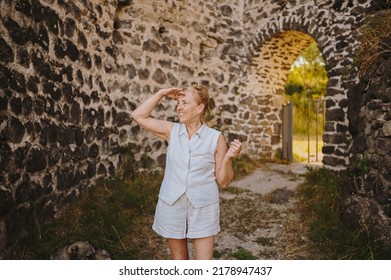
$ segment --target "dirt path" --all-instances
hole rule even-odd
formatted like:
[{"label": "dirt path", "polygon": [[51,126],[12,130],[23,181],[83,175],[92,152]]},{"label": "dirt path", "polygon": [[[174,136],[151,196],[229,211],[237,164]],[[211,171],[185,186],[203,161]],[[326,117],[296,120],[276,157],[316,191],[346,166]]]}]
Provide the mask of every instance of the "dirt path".
[{"label": "dirt path", "polygon": [[239,180],[234,181],[229,190],[221,192],[221,222],[222,230],[216,240],[216,250],[219,255],[219,259],[232,259],[243,258],[266,259],[313,259],[316,253],[307,237],[295,205],[294,192],[297,186],[304,182],[304,175],[307,170],[305,163],[294,163],[287,165],[269,163],[263,168],[258,168],[251,174]]},{"label": "dirt path", "polygon": [[[320,255],[307,238],[305,229],[296,208],[296,200],[294,196],[294,192],[297,186],[304,182],[304,175],[307,170],[307,164],[301,163],[294,163],[287,165],[268,163],[264,167],[256,169],[249,175],[239,180],[235,180],[228,189],[220,192],[221,216],[221,232],[217,235],[215,243],[215,259],[271,259],[275,260],[306,259],[315,259]],[[159,240],[160,246],[156,246],[157,259],[169,259],[169,253],[167,245]],[[192,253],[192,246],[190,242],[190,250]]]}]

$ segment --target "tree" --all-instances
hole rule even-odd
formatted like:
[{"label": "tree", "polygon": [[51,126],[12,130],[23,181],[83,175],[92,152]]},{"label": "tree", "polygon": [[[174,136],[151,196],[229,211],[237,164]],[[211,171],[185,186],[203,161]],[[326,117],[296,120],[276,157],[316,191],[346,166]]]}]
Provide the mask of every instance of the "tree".
[{"label": "tree", "polygon": [[[308,121],[308,100],[324,97],[326,93],[328,79],[324,61],[315,41],[300,54],[292,66],[286,82],[285,91],[287,100],[292,102],[294,107],[295,120],[293,129],[295,134],[304,134],[308,133],[307,123]],[[315,113],[313,109],[310,116],[311,119],[315,119]],[[312,134],[315,130],[315,126],[311,126],[310,130]],[[321,121],[323,121],[323,116],[319,116]]]}]

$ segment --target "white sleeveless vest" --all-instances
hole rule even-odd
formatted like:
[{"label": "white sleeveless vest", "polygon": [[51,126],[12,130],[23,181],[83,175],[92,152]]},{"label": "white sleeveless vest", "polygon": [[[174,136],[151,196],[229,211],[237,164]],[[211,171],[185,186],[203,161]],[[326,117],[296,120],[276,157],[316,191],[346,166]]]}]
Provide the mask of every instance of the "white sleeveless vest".
[{"label": "white sleeveless vest", "polygon": [[182,195],[185,194],[196,209],[218,201],[219,197],[218,187],[215,176],[215,155],[218,139],[221,133],[214,129],[210,128],[205,124],[189,139],[185,124],[175,123],[170,134],[170,141],[167,150],[166,165],[164,177],[160,190],[159,198],[171,205]]}]

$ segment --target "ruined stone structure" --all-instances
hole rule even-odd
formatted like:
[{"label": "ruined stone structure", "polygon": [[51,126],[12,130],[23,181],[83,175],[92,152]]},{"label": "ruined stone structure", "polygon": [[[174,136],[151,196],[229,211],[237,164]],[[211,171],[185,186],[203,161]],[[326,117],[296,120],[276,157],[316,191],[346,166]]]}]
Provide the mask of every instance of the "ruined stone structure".
[{"label": "ruined stone structure", "polygon": [[[349,164],[349,149],[352,139],[348,127],[348,91],[357,81],[357,69],[352,65],[359,41],[357,32],[366,14],[371,12],[373,0],[239,0],[194,1],[180,0],[134,1],[128,0],[0,0],[0,213],[0,251],[22,237],[27,225],[37,219],[53,216],[61,206],[73,200],[100,175],[113,174],[121,164],[124,150],[129,152],[147,168],[164,165],[166,143],[146,133],[133,123],[130,114],[137,104],[160,88],[171,86],[186,86],[193,81],[208,86],[212,94],[210,125],[223,131],[228,140],[236,136],[245,142],[245,152],[255,157],[270,157],[281,145],[281,106],[284,102],[284,83],[291,65],[299,54],[309,43],[316,41],[325,61],[329,79],[326,104],[327,109],[324,139],[324,164],[334,170],[344,170]],[[158,117],[175,120],[175,103],[167,100],[161,103],[154,114]]]},{"label": "ruined stone structure", "polygon": [[[385,32],[382,26],[378,25],[379,30],[383,31],[384,37],[379,38],[379,43],[375,42],[371,43],[377,47],[375,52],[378,58],[372,62],[370,67],[366,70],[357,84],[348,91],[348,102],[349,131],[352,136],[352,144],[350,150],[350,163],[348,168],[349,180],[345,187],[342,201],[344,220],[356,228],[364,229],[372,236],[373,240],[378,241],[384,249],[389,250],[391,246],[391,164],[391,36],[389,32]],[[378,20],[386,14],[388,23],[391,16],[391,9],[385,13],[377,12],[374,17]]]}]

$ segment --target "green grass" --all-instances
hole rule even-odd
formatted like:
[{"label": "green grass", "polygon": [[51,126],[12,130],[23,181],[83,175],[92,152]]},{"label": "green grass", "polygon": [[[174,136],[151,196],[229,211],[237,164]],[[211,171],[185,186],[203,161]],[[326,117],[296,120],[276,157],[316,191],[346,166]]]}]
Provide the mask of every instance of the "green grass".
[{"label": "green grass", "polygon": [[262,166],[262,162],[261,161],[252,159],[249,155],[245,154],[240,154],[238,157],[233,160],[233,168],[235,176],[236,179],[241,178],[249,174],[253,171],[258,167]]},{"label": "green grass", "polygon": [[[58,249],[63,246],[79,240],[89,241],[95,248],[102,248],[108,251],[113,259],[160,259],[169,258],[165,241],[154,233],[151,228],[155,206],[162,177],[162,173],[139,173],[134,171],[128,173],[118,172],[122,176],[117,175],[108,179],[100,181],[63,213],[58,219],[46,223],[32,222],[26,238],[19,248],[12,254],[11,259],[46,259]],[[308,230],[307,234],[312,242],[321,250],[325,259],[387,259],[391,256],[382,254],[377,246],[370,239],[365,228],[352,230],[344,226],[340,218],[339,201],[341,194],[341,184],[333,172],[324,168],[309,168],[306,177],[306,182],[297,189],[298,206]],[[235,169],[239,177],[249,174],[260,163],[252,160],[245,155],[235,161]],[[239,246],[231,255],[237,259],[254,259],[255,257]],[[266,245],[272,240],[260,238],[256,242]],[[238,193],[237,188],[232,187],[229,191],[233,193]]]},{"label": "green grass", "polygon": [[272,244],[273,244],[273,239],[271,238],[263,237],[259,237],[254,241],[257,243],[263,246],[268,246]]},{"label": "green grass", "polygon": [[308,235],[310,239],[323,253],[326,259],[379,259],[388,258],[391,256],[386,256],[381,252],[376,244],[369,238],[367,229],[363,227],[359,229],[350,229],[343,223],[340,217],[341,215],[339,206],[339,202],[341,195],[341,180],[329,170],[324,168],[309,168],[306,177],[306,184],[299,186],[297,196],[299,200],[299,206],[305,222],[309,229]]},{"label": "green grass", "polygon": [[[143,159],[136,163],[131,153],[129,158],[115,176],[99,181],[84,194],[57,219],[48,221],[32,221],[29,227],[28,234],[21,243],[18,249],[8,257],[12,259],[48,259],[57,249],[77,241],[88,241],[96,248],[102,248],[108,251],[113,259],[155,259],[157,254],[164,255],[163,251],[165,247],[161,245],[164,240],[156,235],[151,229],[152,221],[163,173],[157,172],[137,172],[144,163]],[[234,160],[234,169],[237,176],[241,177],[250,173],[259,164],[245,155]],[[231,188],[232,192],[239,191]]]},{"label": "green grass", "polygon": [[14,254],[11,258],[20,259],[48,259],[51,254],[61,247],[80,240],[87,241],[96,248],[102,248],[108,251],[113,259],[144,259],[153,258],[154,253],[144,250],[142,244],[148,233],[138,239],[134,236],[140,236],[138,231],[146,221],[152,222],[148,217],[152,217],[154,211],[161,179],[161,173],[135,173],[132,179],[115,176],[111,178],[100,181],[67,210],[58,219],[37,224],[30,230],[30,234],[20,248],[18,254]]},{"label": "green grass", "polygon": [[253,260],[257,259],[252,253],[245,249],[241,247],[238,247],[236,250],[231,253],[232,257],[233,257],[238,260]]}]

